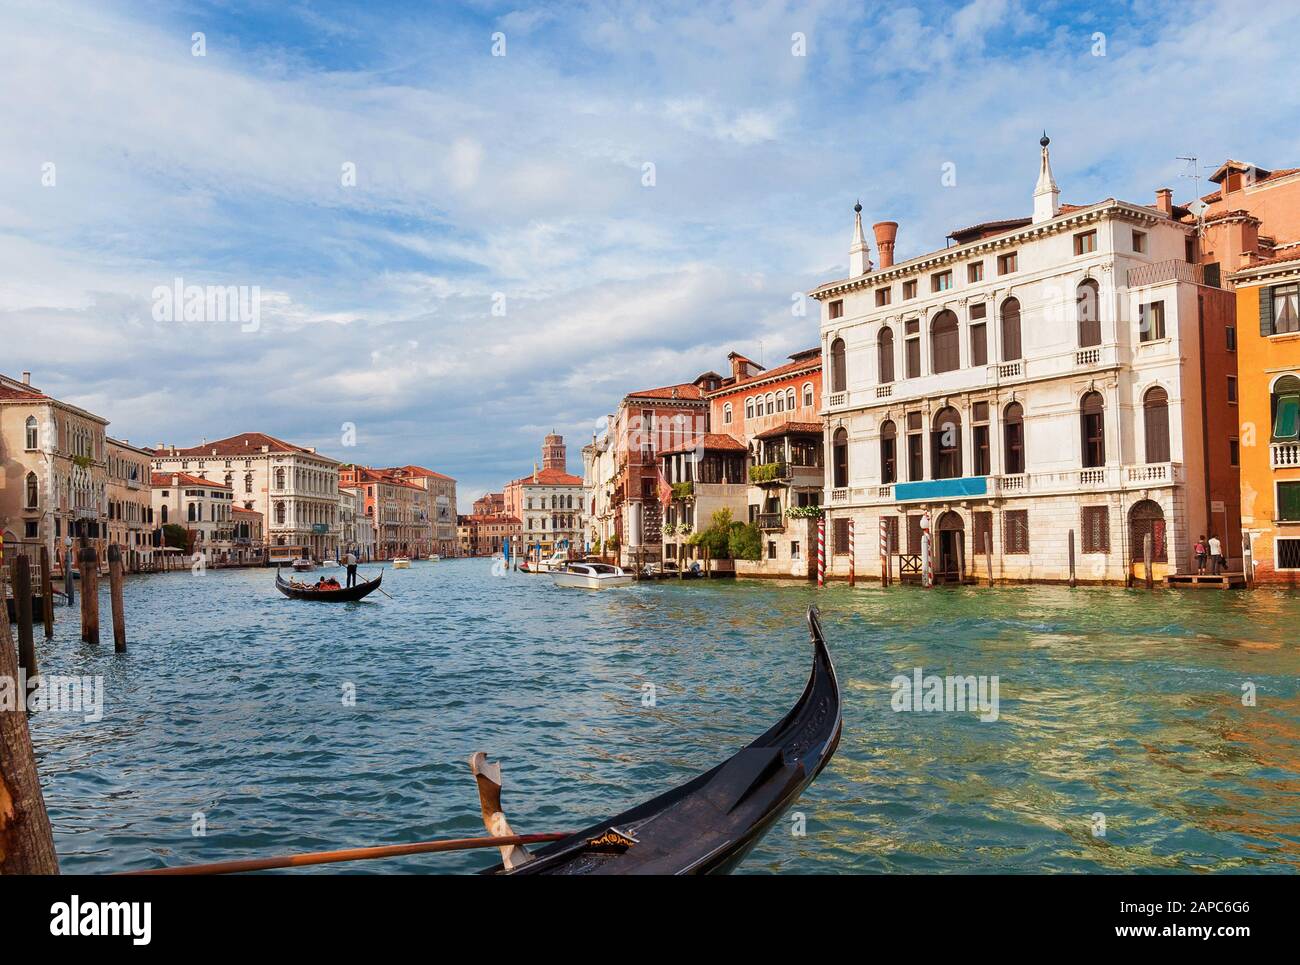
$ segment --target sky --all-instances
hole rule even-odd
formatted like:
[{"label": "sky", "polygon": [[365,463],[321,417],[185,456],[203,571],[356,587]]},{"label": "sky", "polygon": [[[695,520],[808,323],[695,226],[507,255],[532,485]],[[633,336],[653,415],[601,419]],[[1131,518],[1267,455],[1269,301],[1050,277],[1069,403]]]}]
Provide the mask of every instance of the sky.
[{"label": "sky", "polygon": [[[1230,2],[1038,3],[992,0],[946,3],[463,3],[154,2],[7,0],[0,8],[0,371],[109,418],[109,433],[139,445],[190,444],[260,430],[352,463],[424,465],[456,477],[460,506],[532,469],[547,431],[566,436],[571,471],[581,473],[580,450],[628,391],[690,380],[738,351],[772,365],[818,342],[818,307],[801,293],[846,274],[855,200],[862,199],[864,222],[899,221],[897,260],[939,248],[956,227],[1031,213],[1041,132],[1051,135],[1053,169],[1065,203],[1116,197],[1149,205],[1162,185],[1185,203],[1205,179],[1226,156],[1273,168],[1300,166],[1299,4]],[[184,317],[165,294],[181,286],[240,286],[257,318]]]}]

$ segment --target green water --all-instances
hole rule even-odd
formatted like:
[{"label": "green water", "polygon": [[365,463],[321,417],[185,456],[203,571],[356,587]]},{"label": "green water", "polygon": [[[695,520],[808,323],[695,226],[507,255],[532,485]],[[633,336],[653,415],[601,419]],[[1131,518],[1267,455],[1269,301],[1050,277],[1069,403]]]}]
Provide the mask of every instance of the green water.
[{"label": "green water", "polygon": [[[95,872],[482,832],[477,797],[464,759],[481,748],[505,765],[505,807],[517,831],[570,830],[639,802],[716,764],[780,717],[798,696],[810,663],[803,609],[819,603],[845,695],[844,737],[832,764],[740,868],[741,872],[1296,871],[1300,848],[1299,596],[1279,592],[1227,593],[1045,587],[933,590],[717,581],[651,583],[602,592],[556,589],[545,577],[493,576],[489,560],[455,560],[385,574],[385,596],[340,608],[289,601],[276,594],[267,571],[179,573],[133,579],[126,590],[133,642],[125,658],[81,644],[63,610],[56,640],[40,649],[45,671],[104,675],[107,699],[102,722],[53,713],[34,718],[34,732],[64,870]],[[891,679],[919,667],[927,674],[998,677],[999,719],[982,723],[975,712],[900,713],[891,708]],[[331,867],[327,871],[462,873],[490,863],[488,855],[454,855]],[[1245,683],[1255,687],[1256,706],[1242,705]],[[354,707],[339,699],[346,686],[356,689]],[[193,835],[194,815],[202,814],[206,833]]]}]

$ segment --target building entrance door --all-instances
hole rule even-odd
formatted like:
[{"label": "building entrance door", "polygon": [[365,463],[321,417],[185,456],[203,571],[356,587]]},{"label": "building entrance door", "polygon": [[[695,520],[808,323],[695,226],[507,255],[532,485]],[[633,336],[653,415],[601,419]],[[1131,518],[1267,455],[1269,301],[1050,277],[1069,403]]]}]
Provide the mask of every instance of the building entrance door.
[{"label": "building entrance door", "polygon": [[947,582],[960,582],[964,565],[965,545],[964,525],[960,515],[949,510],[939,517],[937,529],[938,535],[938,557],[936,571],[936,580]]}]

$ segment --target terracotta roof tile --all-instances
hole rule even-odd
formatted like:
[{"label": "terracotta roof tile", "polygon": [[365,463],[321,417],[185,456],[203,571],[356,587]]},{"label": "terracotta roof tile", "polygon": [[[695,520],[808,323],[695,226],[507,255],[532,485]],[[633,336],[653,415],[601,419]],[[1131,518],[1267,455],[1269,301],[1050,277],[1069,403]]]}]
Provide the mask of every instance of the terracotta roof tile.
[{"label": "terracotta roof tile", "polygon": [[667,455],[691,451],[701,448],[705,450],[746,452],[747,448],[745,444],[729,434],[717,433],[705,433],[702,438],[698,437],[669,448],[659,451],[657,455]]},{"label": "terracotta roof tile", "polygon": [[[583,485],[582,477],[570,474],[562,470],[553,468],[543,468],[536,471],[537,485]],[[530,473],[513,481],[512,484],[527,485],[533,485],[534,474]]]},{"label": "terracotta roof tile", "polygon": [[231,489],[230,486],[187,473],[180,472],[176,473],[156,472],[151,474],[151,486],[156,487],[165,487],[175,485],[172,478],[177,476],[179,485],[201,486],[222,489]]},{"label": "terracotta roof tile", "polygon": [[755,438],[762,439],[778,437],[790,434],[815,434],[820,436],[824,430],[821,423],[787,421],[781,425],[769,429],[756,435]]},{"label": "terracotta roof tile", "polygon": [[694,383],[683,383],[679,384],[643,390],[628,393],[628,398],[653,398],[691,400],[700,400],[702,396],[701,390]]},{"label": "terracotta roof tile", "polygon": [[260,452],[262,447],[266,446],[270,452],[301,453],[318,456],[307,449],[260,432],[248,432],[196,446],[185,448],[176,448],[174,454],[171,447],[152,451],[156,457],[178,456],[199,457],[252,455]]}]

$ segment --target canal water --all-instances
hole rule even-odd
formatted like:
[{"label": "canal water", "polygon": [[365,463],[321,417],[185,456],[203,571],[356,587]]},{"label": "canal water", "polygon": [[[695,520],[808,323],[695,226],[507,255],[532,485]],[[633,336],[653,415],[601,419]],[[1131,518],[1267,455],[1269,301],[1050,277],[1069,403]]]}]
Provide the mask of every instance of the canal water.
[{"label": "canal water", "polygon": [[[343,607],[290,601],[277,594],[266,569],[150,575],[127,582],[130,653],[114,656],[105,597],[103,645],[80,643],[74,610],[59,610],[56,640],[38,645],[44,672],[104,677],[103,719],[48,712],[33,718],[33,733],[64,870],[97,872],[483,833],[476,793],[465,759],[480,748],[503,763],[505,811],[520,832],[572,830],[644,800],[713,766],[782,716],[801,691],[811,660],[803,611],[819,603],[845,695],[844,737],[832,764],[740,868],[741,872],[1295,872],[1300,864],[1300,596],[1284,592],[1224,593],[1042,587],[933,590],[719,581],[649,583],[599,592],[554,588],[547,577],[493,573],[491,560],[444,560],[384,574],[385,595]],[[998,719],[981,721],[979,711],[895,711],[892,680],[926,674],[997,677]],[[495,854],[472,853],[331,866],[324,871],[465,873],[491,864]]]}]

